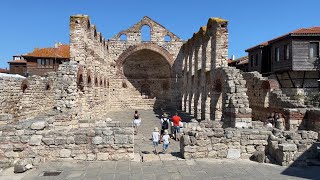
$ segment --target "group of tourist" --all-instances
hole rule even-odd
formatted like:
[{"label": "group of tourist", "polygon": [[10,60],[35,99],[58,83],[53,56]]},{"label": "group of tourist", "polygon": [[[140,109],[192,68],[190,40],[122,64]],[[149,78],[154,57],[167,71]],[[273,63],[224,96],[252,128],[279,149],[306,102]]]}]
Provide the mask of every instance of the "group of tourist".
[{"label": "group of tourist", "polygon": [[[180,128],[182,125],[182,120],[180,116],[179,116],[177,112],[176,111],[174,115],[170,120],[167,113],[163,113],[161,117],[160,118],[160,127],[161,129],[159,133],[159,127],[155,127],[152,133],[152,139],[154,148],[154,154],[158,154],[157,148],[159,144],[163,143],[163,152],[164,154],[167,150],[169,146],[170,142],[170,138],[174,139],[175,141],[179,141],[180,139]],[[137,110],[136,112],[135,110],[133,123],[134,125],[134,131],[136,135],[138,133],[138,129],[141,123],[141,120],[140,115]]]},{"label": "group of tourist", "polygon": [[282,114],[277,112],[272,112],[274,113],[270,113],[268,117],[266,122],[265,123],[267,127],[273,127],[277,128],[281,130],[285,130],[285,121]]}]

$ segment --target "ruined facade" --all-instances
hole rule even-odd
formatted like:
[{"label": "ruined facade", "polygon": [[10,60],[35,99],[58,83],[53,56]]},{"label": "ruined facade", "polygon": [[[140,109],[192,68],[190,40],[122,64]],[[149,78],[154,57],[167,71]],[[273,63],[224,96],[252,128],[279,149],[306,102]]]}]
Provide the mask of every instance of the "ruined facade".
[{"label": "ruined facade", "polygon": [[[296,101],[292,100],[283,93],[276,82],[263,77],[258,73],[244,73],[234,67],[228,67],[227,63],[228,49],[228,21],[218,18],[210,18],[205,26],[201,27],[188,41],[184,41],[158,23],[146,17],[128,29],[120,32],[107,41],[92,23],[87,15],[75,15],[70,17],[70,61],[62,63],[56,72],[50,73],[43,77],[36,76],[18,78],[11,76],[0,76],[0,102],[2,107],[0,113],[0,133],[5,138],[0,138],[0,156],[4,159],[3,163],[11,163],[18,158],[29,158],[37,163],[37,154],[43,159],[52,150],[51,159],[62,158],[71,158],[85,160],[106,160],[129,159],[133,157],[133,131],[132,127],[109,124],[103,119],[105,113],[111,110],[132,109],[176,109],[185,111],[207,126],[214,124],[224,128],[252,128],[256,122],[251,120],[264,120],[270,112],[279,111],[285,115],[286,129],[293,130],[304,128],[320,131],[311,128],[312,124],[318,124],[319,119],[306,119],[308,108]],[[247,153],[267,145],[270,132],[256,133],[263,142],[254,142],[248,145],[238,145],[243,132],[246,139],[250,131],[241,132],[234,130],[235,143],[239,149],[251,149],[242,152]],[[141,31],[142,26],[148,26],[150,30],[150,38],[147,42],[142,39]],[[223,146],[223,151],[214,153],[220,153],[219,157],[225,157],[225,151],[227,146]],[[186,156],[193,157],[194,148],[190,149]],[[210,147],[204,151],[204,157],[209,157]],[[32,152],[36,155],[32,157],[27,157],[25,152]],[[314,117],[317,111],[312,109],[309,117]],[[310,132],[312,141],[316,141],[315,134]],[[191,138],[197,134],[190,134],[186,139]],[[218,142],[230,141],[222,138]],[[208,136],[201,140],[209,140]],[[77,149],[70,151],[73,147]]]}]

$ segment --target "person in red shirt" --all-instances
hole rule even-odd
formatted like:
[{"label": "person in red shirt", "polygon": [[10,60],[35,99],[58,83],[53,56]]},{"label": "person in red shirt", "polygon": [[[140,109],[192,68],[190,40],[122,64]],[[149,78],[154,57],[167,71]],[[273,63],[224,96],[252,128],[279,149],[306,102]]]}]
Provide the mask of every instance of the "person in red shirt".
[{"label": "person in red shirt", "polygon": [[176,141],[178,140],[179,142],[180,125],[181,119],[180,115],[179,117],[177,111],[174,116],[172,118],[173,125],[174,135]]}]

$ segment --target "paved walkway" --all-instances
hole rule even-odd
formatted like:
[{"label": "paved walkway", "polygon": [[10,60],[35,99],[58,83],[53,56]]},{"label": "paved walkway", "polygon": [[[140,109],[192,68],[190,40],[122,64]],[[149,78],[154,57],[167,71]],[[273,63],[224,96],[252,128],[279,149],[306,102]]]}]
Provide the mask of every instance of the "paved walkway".
[{"label": "paved walkway", "polygon": [[[173,179],[186,180],[190,179],[195,180],[216,180],[226,179],[231,180],[248,180],[259,179],[263,180],[268,179],[272,180],[297,179],[320,179],[320,171],[319,167],[297,168],[290,168],[269,164],[261,164],[246,160],[211,160],[204,159],[200,160],[157,161],[149,162],[116,161],[102,162],[86,162],[66,161],[50,162],[40,166],[40,168],[31,170],[19,176],[12,174],[12,168],[0,173],[0,180],[7,180],[61,180],[65,179],[72,180],[137,180],[143,179],[148,180],[166,180]],[[43,176],[43,171],[60,171],[61,174],[54,176]]]},{"label": "paved walkway", "polygon": [[[140,114],[142,121],[138,134],[135,137],[135,153],[141,155],[143,161],[166,160],[177,160],[180,156],[180,146],[178,141],[171,139],[168,151],[164,154],[161,153],[157,156],[152,153],[154,149],[152,144],[151,135],[155,126],[161,129],[160,125],[160,121],[159,117],[161,112],[160,111],[146,110],[137,110]],[[119,121],[125,123],[132,122],[133,118],[134,110],[125,110],[121,111],[112,111],[105,115],[115,121]],[[180,115],[184,121],[189,121],[190,117],[182,113],[178,115]],[[162,152],[162,144],[160,144],[158,148],[157,147],[158,152]],[[165,112],[168,113],[170,119],[173,112]]]}]

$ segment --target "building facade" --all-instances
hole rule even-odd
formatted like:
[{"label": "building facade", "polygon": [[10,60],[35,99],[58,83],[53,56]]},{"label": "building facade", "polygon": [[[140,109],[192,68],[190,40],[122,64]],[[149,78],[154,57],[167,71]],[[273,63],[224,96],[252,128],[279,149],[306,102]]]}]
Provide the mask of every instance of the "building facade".
[{"label": "building facade", "polygon": [[70,49],[69,45],[65,45],[60,43],[56,43],[54,47],[46,48],[35,48],[34,51],[20,56],[13,56],[13,60],[8,62],[10,66],[10,74],[18,74],[24,76],[36,75],[43,76],[47,73],[50,72],[56,72],[60,64],[61,64],[66,61],[70,61]]},{"label": "building facade", "polygon": [[249,59],[248,70],[251,71],[257,71],[278,81],[281,88],[286,89],[288,94],[297,94],[297,91],[312,92],[319,91],[320,67],[319,54],[320,32],[320,27],[312,27],[310,28],[302,28],[260,44],[251,48],[247,49]]}]

